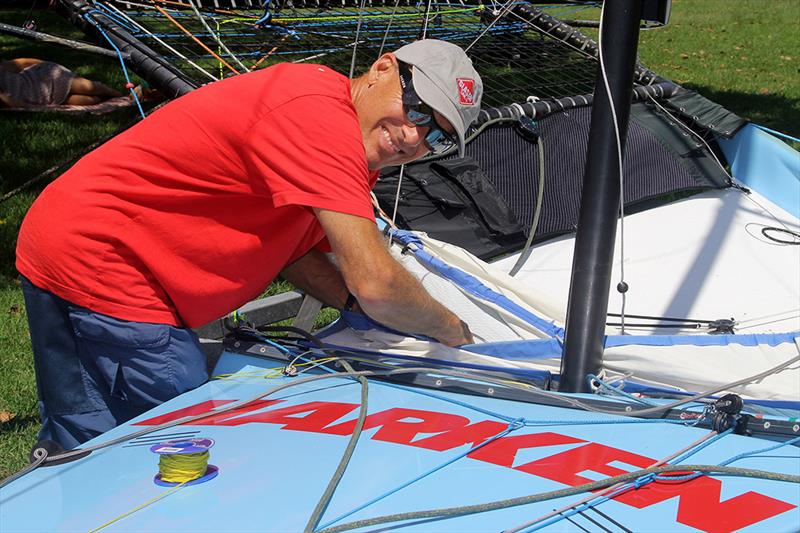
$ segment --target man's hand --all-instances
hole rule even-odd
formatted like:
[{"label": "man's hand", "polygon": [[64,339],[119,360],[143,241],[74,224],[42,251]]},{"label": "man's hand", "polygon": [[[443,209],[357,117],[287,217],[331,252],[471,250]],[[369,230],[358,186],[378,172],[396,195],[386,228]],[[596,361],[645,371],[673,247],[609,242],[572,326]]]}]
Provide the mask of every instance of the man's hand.
[{"label": "man's hand", "polygon": [[391,256],[374,222],[361,217],[320,209],[314,210],[327,236],[347,288],[354,295],[365,314],[377,321],[399,331],[422,334],[434,338],[447,345],[454,346],[473,342],[469,328],[451,312],[432,298],[413,275],[407,271]]},{"label": "man's hand", "polygon": [[455,347],[467,344],[473,344],[474,340],[473,336],[467,324],[463,321],[459,319],[459,329],[456,336],[450,337],[446,337],[442,336],[436,337],[441,343],[451,347]]}]

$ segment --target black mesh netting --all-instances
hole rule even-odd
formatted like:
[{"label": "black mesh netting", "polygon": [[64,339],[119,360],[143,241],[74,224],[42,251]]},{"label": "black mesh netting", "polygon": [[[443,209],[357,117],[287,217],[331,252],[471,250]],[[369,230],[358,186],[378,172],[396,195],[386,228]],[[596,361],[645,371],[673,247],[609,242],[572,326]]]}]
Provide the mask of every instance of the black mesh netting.
[{"label": "black mesh netting", "polygon": [[[650,200],[678,192],[727,186],[724,174],[705,160],[710,159],[691,138],[681,137],[681,141],[666,143],[658,133],[659,124],[670,126],[643,104],[633,105],[624,164],[624,194],[626,208],[632,208]],[[574,230],[577,225],[582,181],[587,150],[591,109],[586,106],[550,115],[539,122],[545,157],[545,181],[543,205],[535,239],[539,241]],[[466,155],[475,160],[487,179],[516,217],[526,237],[533,219],[537,199],[538,169],[539,165],[536,145],[519,134],[513,124],[490,128],[467,146]],[[399,221],[410,229],[425,231],[433,237],[443,238],[442,230],[452,231],[453,220],[461,216],[464,210],[439,208],[427,199],[421,180],[433,182],[439,178],[457,192],[461,190],[456,178],[431,168],[430,162],[407,166],[406,173],[417,179],[404,179],[398,210]],[[393,169],[381,177],[376,193],[383,209],[392,214],[399,170]],[[523,238],[515,238],[510,242],[500,235],[498,246],[488,246],[483,241],[470,250],[486,258],[521,247]],[[493,233],[490,229],[480,240],[491,239]],[[425,173],[435,173],[424,179]],[[425,170],[414,170],[417,165]]]}]

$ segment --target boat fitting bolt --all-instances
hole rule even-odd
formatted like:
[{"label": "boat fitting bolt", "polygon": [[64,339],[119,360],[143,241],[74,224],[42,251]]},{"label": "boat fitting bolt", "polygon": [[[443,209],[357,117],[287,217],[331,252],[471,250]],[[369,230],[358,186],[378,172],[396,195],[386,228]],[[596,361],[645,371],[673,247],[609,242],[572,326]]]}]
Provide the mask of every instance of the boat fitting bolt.
[{"label": "boat fitting bolt", "polygon": [[494,389],[492,388],[488,388],[487,393],[491,395],[495,394],[494,393]]},{"label": "boat fitting bolt", "polygon": [[626,282],[622,281],[618,283],[616,288],[619,293],[623,294],[627,292],[629,288],[629,286]]},{"label": "boat fitting bolt", "polygon": [[440,379],[438,379],[435,381],[435,385],[438,387],[442,385],[442,380]]},{"label": "boat fitting bolt", "polygon": [[796,432],[800,431],[800,425],[796,424],[792,427],[792,429],[795,433]]}]

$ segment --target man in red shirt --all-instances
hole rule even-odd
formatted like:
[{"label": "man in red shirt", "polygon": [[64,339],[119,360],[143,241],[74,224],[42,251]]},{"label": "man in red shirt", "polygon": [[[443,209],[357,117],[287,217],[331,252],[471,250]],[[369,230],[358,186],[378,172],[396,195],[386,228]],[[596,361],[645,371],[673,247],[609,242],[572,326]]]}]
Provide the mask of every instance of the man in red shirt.
[{"label": "man in red shirt", "polygon": [[[429,336],[451,346],[473,342],[467,326],[434,299],[389,254],[374,221],[370,192],[380,169],[412,161],[432,151],[442,151],[456,145],[463,154],[465,129],[478,116],[482,84],[469,59],[457,45],[423,39],[380,57],[362,77],[351,80],[323,66],[283,64],[211,84],[176,100],[82,159],[41,194],[24,220],[17,245],[17,269],[21,272],[32,339],[43,426],[40,436],[71,448],[207,380],[205,360],[192,328],[214,320],[256,297],[278,274],[329,305],[342,307],[351,294],[368,316],[394,329]],[[324,253],[329,250],[337,257],[335,266]]]}]

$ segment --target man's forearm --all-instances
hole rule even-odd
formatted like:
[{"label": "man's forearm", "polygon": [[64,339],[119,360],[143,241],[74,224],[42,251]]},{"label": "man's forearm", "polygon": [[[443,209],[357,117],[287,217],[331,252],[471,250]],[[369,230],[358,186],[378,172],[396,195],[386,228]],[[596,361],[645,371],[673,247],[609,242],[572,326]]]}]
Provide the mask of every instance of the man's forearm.
[{"label": "man's forearm", "polygon": [[316,250],[311,250],[310,252],[285,268],[281,273],[282,277],[298,288],[329,306],[339,308],[343,307],[348,296],[349,292],[339,271],[324,254]]}]

